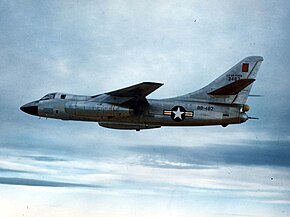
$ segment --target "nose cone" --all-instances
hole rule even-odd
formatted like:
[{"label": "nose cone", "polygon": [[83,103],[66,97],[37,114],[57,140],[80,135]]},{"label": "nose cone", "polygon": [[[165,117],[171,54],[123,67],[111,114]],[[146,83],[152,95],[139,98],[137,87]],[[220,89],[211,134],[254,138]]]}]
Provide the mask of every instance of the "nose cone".
[{"label": "nose cone", "polygon": [[36,115],[37,117],[38,113],[38,102],[32,102],[27,104],[26,104],[19,108],[22,110],[22,111],[26,113],[32,115]]}]

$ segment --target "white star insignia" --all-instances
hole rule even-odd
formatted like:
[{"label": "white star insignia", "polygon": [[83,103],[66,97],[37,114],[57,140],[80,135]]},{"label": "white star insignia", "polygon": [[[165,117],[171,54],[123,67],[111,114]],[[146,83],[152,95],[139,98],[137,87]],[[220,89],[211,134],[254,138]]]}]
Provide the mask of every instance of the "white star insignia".
[{"label": "white star insignia", "polygon": [[172,111],[174,114],[175,115],[174,118],[175,120],[177,118],[182,119],[182,114],[186,113],[185,112],[181,112],[180,109],[180,107],[178,107],[177,111]]}]

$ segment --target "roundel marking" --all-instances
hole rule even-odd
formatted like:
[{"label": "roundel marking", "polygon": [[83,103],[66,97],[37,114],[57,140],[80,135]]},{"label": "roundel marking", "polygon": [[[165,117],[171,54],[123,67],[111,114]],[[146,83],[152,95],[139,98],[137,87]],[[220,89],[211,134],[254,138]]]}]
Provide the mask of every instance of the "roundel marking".
[{"label": "roundel marking", "polygon": [[186,111],[182,106],[176,106],[172,108],[171,111],[172,111],[171,114],[171,119],[177,122],[180,122],[184,120],[185,119],[185,115]]}]

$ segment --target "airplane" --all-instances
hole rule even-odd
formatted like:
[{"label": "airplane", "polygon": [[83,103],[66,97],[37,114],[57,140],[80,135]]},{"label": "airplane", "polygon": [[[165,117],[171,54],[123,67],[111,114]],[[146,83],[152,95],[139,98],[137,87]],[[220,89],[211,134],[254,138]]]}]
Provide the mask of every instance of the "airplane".
[{"label": "airplane", "polygon": [[263,59],[261,56],[249,56],[242,60],[212,82],[199,90],[180,96],[162,99],[146,99],[148,95],[163,85],[162,83],[149,82],[145,82],[106,93],[91,96],[60,93],[50,93],[38,100],[26,104],[19,108],[24,112],[41,117],[68,120],[97,122],[100,126],[108,128],[134,130],[139,131],[145,129],[159,128],[162,126],[196,126],[219,125],[225,127],[231,124],[239,124],[245,122],[249,119],[255,119],[248,116],[246,113],[250,109],[249,105],[245,104]]}]

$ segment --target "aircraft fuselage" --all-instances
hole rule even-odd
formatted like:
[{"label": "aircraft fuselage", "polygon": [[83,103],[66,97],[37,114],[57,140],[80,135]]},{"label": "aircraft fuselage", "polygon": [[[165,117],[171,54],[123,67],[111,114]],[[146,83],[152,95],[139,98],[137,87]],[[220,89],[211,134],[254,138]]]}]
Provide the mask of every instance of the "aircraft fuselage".
[{"label": "aircraft fuselage", "polygon": [[36,115],[42,117],[66,120],[89,121],[98,122],[100,126],[116,129],[133,129],[137,130],[144,129],[157,128],[163,126],[190,126],[219,125],[226,126],[229,124],[238,124],[247,121],[249,118],[245,112],[249,111],[249,106],[245,104],[263,59],[261,56],[250,56],[245,58],[205,87],[198,90],[181,96],[164,99],[148,99],[145,97],[163,85],[164,84],[152,82],[145,82],[113,91],[93,96],[76,95],[59,93],[54,93],[48,94],[39,100],[27,104],[21,107],[21,110],[29,114]]},{"label": "aircraft fuselage", "polygon": [[[21,107],[21,110],[30,114],[42,117],[66,120],[87,121],[99,122],[101,126],[119,129],[128,129],[132,127],[137,130],[139,129],[156,128],[163,126],[192,126],[215,125],[221,125],[225,126],[229,124],[238,124],[246,121],[247,117],[246,113],[242,112],[242,107],[238,105],[226,105],[192,101],[184,101],[168,99],[148,99],[148,104],[142,107],[144,108],[120,106],[104,102],[103,101],[101,96],[99,101],[95,98],[91,102],[91,96],[84,96],[56,93],[54,97],[60,99],[54,99],[40,100],[29,103]],[[70,96],[71,99],[62,99],[58,96]]]}]

